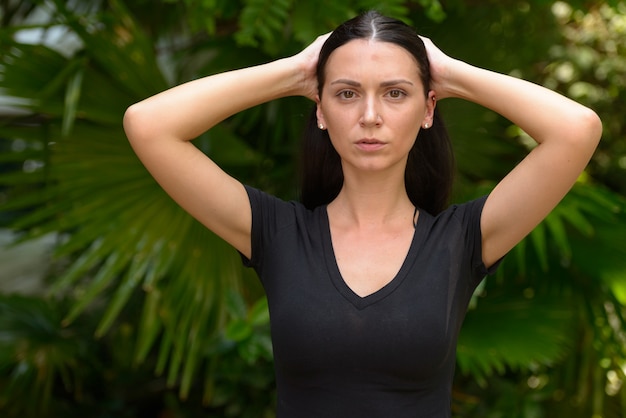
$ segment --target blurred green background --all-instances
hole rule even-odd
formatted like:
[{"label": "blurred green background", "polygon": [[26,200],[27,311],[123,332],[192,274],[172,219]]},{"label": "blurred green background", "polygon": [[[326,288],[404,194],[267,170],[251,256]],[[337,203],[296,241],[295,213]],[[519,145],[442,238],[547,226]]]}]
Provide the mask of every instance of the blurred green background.
[{"label": "blurred green background", "polygon": [[[261,287],[251,271],[243,269],[237,253],[191,219],[162,192],[133,155],[120,124],[126,106],[173,85],[216,72],[257,64],[296,53],[316,37],[363,10],[374,8],[410,23],[449,54],[472,63],[543,84],[595,109],[604,121],[604,139],[584,175],[556,210],[506,258],[496,277],[490,277],[476,293],[459,341],[453,410],[456,417],[523,418],[626,417],[626,3],[585,1],[359,0],[192,0],[34,1],[0,0],[0,416],[5,417],[271,417],[275,397],[267,309]],[[301,98],[286,98],[238,114],[196,140],[196,144],[238,179],[289,200],[296,197],[294,157],[303,124],[313,103]],[[448,99],[440,104],[453,138],[459,170],[453,200],[461,201],[486,193],[533,145],[525,133],[500,116],[470,103]]]}]

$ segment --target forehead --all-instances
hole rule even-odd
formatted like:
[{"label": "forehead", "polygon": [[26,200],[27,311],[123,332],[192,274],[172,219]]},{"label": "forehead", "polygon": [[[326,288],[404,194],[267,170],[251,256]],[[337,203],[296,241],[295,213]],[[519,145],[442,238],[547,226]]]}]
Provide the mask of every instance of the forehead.
[{"label": "forehead", "polygon": [[392,43],[366,39],[359,39],[350,41],[334,50],[329,57],[325,68],[326,80],[331,82],[333,78],[343,78],[347,77],[356,79],[366,77],[388,78],[392,79],[401,77],[419,80],[419,68],[415,58],[404,48]]}]

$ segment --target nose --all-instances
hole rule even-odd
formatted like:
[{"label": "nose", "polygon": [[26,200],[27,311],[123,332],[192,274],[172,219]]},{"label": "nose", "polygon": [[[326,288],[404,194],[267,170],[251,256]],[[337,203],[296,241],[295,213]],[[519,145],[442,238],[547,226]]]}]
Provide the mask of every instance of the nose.
[{"label": "nose", "polygon": [[374,98],[370,98],[364,101],[364,106],[360,122],[361,126],[378,126],[382,124],[382,118],[379,113],[378,104]]}]

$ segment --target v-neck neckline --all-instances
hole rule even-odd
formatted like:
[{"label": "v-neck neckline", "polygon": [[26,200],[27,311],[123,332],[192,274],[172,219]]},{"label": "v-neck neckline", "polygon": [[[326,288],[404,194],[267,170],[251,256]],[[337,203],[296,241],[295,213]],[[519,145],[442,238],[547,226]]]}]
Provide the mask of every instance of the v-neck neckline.
[{"label": "v-neck neckline", "polygon": [[340,271],[334,250],[327,207],[322,210],[322,221],[320,225],[323,239],[324,257],[327,269],[331,280],[334,286],[340,294],[356,308],[360,310],[376,303],[385,298],[395,291],[405,279],[416,258],[416,254],[420,247],[424,239],[424,232],[427,228],[427,224],[431,219],[429,215],[423,210],[419,210],[419,217],[415,227],[411,243],[400,268],[393,278],[379,289],[367,295],[363,296],[358,295],[345,281]]}]

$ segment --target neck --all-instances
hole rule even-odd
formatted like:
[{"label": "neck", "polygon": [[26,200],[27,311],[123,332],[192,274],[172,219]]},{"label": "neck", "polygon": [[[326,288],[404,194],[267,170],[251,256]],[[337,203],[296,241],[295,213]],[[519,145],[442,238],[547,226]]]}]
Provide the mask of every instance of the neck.
[{"label": "neck", "polygon": [[345,225],[349,224],[359,227],[371,227],[388,225],[397,221],[403,223],[412,222],[415,207],[408,197],[403,179],[395,182],[386,181],[378,176],[374,179],[344,179],[344,184],[336,199],[328,205],[329,211],[335,220]]}]

